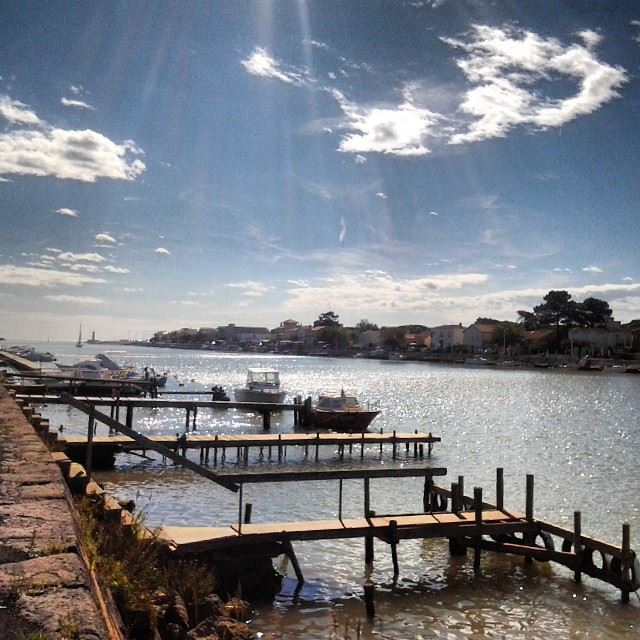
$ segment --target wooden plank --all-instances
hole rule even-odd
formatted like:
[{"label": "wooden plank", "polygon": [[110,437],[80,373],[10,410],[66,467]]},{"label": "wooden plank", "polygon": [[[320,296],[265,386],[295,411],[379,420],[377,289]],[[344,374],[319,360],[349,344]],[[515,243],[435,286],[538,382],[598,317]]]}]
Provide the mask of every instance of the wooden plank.
[{"label": "wooden plank", "polygon": [[[611,555],[613,557],[621,558],[621,549],[609,543],[593,538],[581,535],[582,546]],[[543,521],[537,520],[537,523],[541,530],[545,531],[553,535],[573,541],[574,539],[574,532],[554,524]]]},{"label": "wooden plank", "polygon": [[433,476],[444,476],[447,472],[446,468],[412,467],[365,467],[336,469],[312,468],[301,470],[278,470],[237,472],[239,471],[223,472],[218,474],[218,478],[225,478],[237,483],[253,483],[303,481],[338,480],[374,478],[397,478]]}]

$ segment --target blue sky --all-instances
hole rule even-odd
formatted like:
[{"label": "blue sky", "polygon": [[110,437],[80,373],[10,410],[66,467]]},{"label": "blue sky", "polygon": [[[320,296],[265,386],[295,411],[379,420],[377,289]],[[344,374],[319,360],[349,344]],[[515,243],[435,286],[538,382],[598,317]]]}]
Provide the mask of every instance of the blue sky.
[{"label": "blue sky", "polygon": [[238,323],[273,327],[289,316],[307,324],[331,308],[348,324],[366,318],[379,324],[471,322],[480,315],[515,320],[517,309],[531,309],[549,289],[568,289],[578,301],[592,295],[607,300],[620,321],[640,317],[640,90],[640,2],[522,2],[370,0],[344,2],[305,0],[269,2],[24,2],[3,4],[3,37],[0,41],[0,336],[74,339],[79,322],[102,337],[146,337],[156,330]]}]

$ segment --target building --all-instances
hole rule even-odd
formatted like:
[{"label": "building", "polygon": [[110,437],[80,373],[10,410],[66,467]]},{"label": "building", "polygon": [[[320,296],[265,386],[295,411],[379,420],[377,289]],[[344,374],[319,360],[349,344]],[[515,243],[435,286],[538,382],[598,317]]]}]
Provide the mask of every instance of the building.
[{"label": "building", "polygon": [[369,349],[376,348],[381,346],[383,341],[382,332],[378,330],[368,330],[364,331],[358,336],[357,343],[358,348],[363,349]]},{"label": "building", "polygon": [[620,323],[613,322],[608,324],[606,328],[585,328],[577,327],[569,329],[569,339],[572,345],[572,350],[577,348],[579,356],[585,353],[596,356],[600,354],[605,354],[609,355],[615,352],[626,351],[632,350],[633,344],[633,332],[622,329]]},{"label": "building", "polygon": [[234,324],[230,324],[225,327],[217,327],[217,333],[218,337],[226,342],[241,343],[252,343],[267,342],[271,340],[271,332],[265,327],[249,327],[237,326]]},{"label": "building", "polygon": [[464,338],[463,329],[461,324],[456,325],[443,325],[431,328],[431,348],[440,351],[451,351],[458,347],[462,347]]},{"label": "building", "polygon": [[480,324],[476,323],[468,327],[463,330],[463,343],[465,350],[474,353],[485,351],[493,346],[493,333],[498,325],[494,324]]},{"label": "building", "polygon": [[281,322],[278,328],[271,329],[272,340],[277,341],[286,341],[297,342],[304,341],[306,331],[299,321],[288,319]]}]

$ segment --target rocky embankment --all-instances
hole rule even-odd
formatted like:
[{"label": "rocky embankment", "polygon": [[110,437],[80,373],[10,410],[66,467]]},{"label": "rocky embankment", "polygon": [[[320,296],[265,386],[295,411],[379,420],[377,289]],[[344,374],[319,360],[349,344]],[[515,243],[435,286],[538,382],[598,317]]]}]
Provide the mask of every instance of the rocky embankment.
[{"label": "rocky embankment", "polygon": [[66,497],[63,475],[48,450],[5,389],[0,384],[0,639],[17,640],[22,638],[104,640],[108,637],[104,623],[92,595],[86,570],[77,552],[77,543],[71,509]]}]

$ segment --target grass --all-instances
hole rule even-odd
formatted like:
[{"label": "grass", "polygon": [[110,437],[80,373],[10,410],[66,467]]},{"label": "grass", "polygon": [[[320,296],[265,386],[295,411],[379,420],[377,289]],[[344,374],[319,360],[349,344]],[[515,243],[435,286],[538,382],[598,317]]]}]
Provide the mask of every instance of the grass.
[{"label": "grass", "polygon": [[170,594],[179,594],[189,609],[193,612],[194,624],[199,621],[198,606],[208,594],[213,592],[215,584],[211,569],[205,565],[193,560],[184,560],[168,563],[161,557],[157,534],[145,528],[143,515],[137,515],[131,526],[122,526],[119,521],[113,522],[101,518],[102,510],[98,503],[88,498],[83,498],[79,504],[79,509],[83,542],[92,566],[96,570],[102,581],[109,588],[126,624],[132,629],[141,623],[152,628],[156,625],[168,603]]}]

